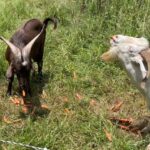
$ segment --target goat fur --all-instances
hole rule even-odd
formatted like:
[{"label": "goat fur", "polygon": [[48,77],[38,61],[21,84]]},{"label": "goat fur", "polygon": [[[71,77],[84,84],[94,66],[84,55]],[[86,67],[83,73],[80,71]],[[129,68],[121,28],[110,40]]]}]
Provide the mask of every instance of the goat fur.
[{"label": "goat fur", "polygon": [[113,37],[112,35],[110,42],[111,46],[115,46],[122,45],[122,48],[127,49],[130,53],[130,57],[132,61],[138,63],[140,65],[141,73],[142,71],[143,80],[147,78],[149,76],[150,68],[148,68],[148,72],[144,66],[143,62],[143,58],[146,60],[145,55],[143,55],[143,57],[140,55],[140,52],[149,48],[149,41],[145,38],[144,37],[138,38],[133,37],[129,36],[121,35],[114,35]]},{"label": "goat fur", "polygon": [[38,63],[38,72],[39,76],[42,76],[43,55],[44,51],[44,46],[46,34],[46,30],[48,23],[48,22],[52,22],[54,25],[54,30],[57,26],[57,23],[55,18],[47,18],[42,22],[37,19],[32,19],[28,21],[20,28],[13,34],[9,41],[2,37],[0,37],[0,39],[4,41],[8,46],[5,55],[7,62],[8,60],[9,66],[7,70],[6,75],[6,76],[9,82],[8,85],[7,94],[11,95],[12,83],[14,79],[14,74],[16,74],[18,79],[19,85],[21,91],[23,90],[30,94],[31,94],[30,85],[30,72],[32,68],[32,60]]},{"label": "goat fur", "polygon": [[[121,62],[125,69],[128,74],[136,86],[141,92],[145,97],[147,101],[148,107],[150,110],[150,91],[149,93],[150,89],[150,77],[148,77],[148,78],[145,82],[145,83],[141,88],[141,80],[143,79],[142,76],[141,70],[139,65],[131,60],[129,51],[127,50],[129,49],[125,49],[121,46],[112,46],[114,47],[110,47],[110,49],[106,52],[101,55],[101,58],[102,60],[108,62],[106,61],[111,61],[115,59],[119,60]],[[144,52],[145,55],[149,56],[150,59],[150,49],[147,49],[146,51],[142,51],[142,53]],[[143,65],[146,67],[146,64]]]}]

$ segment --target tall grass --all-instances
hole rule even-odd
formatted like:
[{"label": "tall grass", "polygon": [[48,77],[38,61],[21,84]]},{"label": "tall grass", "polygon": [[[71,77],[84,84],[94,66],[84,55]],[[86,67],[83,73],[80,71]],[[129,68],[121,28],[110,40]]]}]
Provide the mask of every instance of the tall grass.
[{"label": "tall grass", "polygon": [[[31,84],[33,93],[32,100],[39,100],[49,106],[50,112],[47,116],[37,116],[35,121],[29,116],[17,124],[7,124],[1,118],[0,125],[0,135],[1,139],[10,140],[18,142],[29,143],[36,146],[45,147],[50,149],[79,150],[89,150],[93,149],[98,150],[131,150],[144,149],[149,142],[149,137],[143,139],[132,134],[122,131],[111,125],[108,119],[110,116],[115,115],[118,117],[131,117],[136,118],[147,113],[147,109],[145,104],[144,99],[131,83],[126,74],[123,70],[120,64],[116,63],[112,64],[105,64],[100,60],[100,56],[109,46],[109,37],[114,34],[125,34],[133,36],[144,36],[149,39],[150,35],[149,25],[150,23],[150,0],[145,0],[141,1],[137,0],[83,0],[45,0],[41,1],[37,0],[28,0],[24,1],[20,0],[8,1],[0,1],[0,14],[0,34],[9,39],[16,29],[27,20],[31,18],[36,18],[43,19],[48,16],[57,16],[59,19],[59,24],[57,30],[53,31],[51,27],[48,27],[45,47],[44,60],[44,78],[42,83],[32,80]],[[20,108],[13,105],[9,99],[5,95],[7,83],[5,79],[5,73],[8,65],[4,57],[6,47],[4,43],[0,42],[0,79],[1,83],[0,90],[0,117],[7,116],[12,119],[20,118]],[[117,99],[125,101],[122,109],[117,113],[112,113],[109,109]],[[11,150],[17,149],[21,150],[26,149],[18,146],[6,145],[1,145],[1,149],[5,148]],[[108,141],[103,130],[105,128],[112,134],[113,142]],[[17,94],[17,82],[15,82],[13,88],[14,94]],[[95,106],[90,103],[93,98],[96,102]],[[76,95],[81,95],[81,101]]]}]

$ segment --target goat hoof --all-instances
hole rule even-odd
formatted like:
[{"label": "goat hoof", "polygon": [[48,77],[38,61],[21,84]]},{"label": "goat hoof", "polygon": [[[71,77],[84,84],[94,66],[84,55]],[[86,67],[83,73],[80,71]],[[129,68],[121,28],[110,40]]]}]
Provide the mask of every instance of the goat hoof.
[{"label": "goat hoof", "polygon": [[40,82],[41,80],[42,82],[43,77],[42,73],[41,75],[40,73],[38,77]]},{"label": "goat hoof", "polygon": [[8,95],[8,97],[12,95],[11,92],[7,92],[6,95],[7,97]]},{"label": "goat hoof", "polygon": [[34,78],[36,75],[35,71],[31,73],[31,76]]}]

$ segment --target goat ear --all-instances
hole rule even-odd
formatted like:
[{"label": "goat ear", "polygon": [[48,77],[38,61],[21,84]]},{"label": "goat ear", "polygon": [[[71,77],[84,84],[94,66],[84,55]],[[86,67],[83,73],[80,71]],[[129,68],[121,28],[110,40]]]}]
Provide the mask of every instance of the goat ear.
[{"label": "goat ear", "polygon": [[21,53],[19,48],[18,48],[12,43],[8,40],[7,41],[4,37],[0,36],[0,39],[3,41],[7,44],[14,55],[16,57],[21,59]]},{"label": "goat ear", "polygon": [[42,28],[42,29],[39,34],[32,39],[27,45],[23,48],[22,53],[24,60],[27,60],[28,62],[29,57],[32,47],[36,41],[41,35],[43,32],[45,28],[45,24]]}]

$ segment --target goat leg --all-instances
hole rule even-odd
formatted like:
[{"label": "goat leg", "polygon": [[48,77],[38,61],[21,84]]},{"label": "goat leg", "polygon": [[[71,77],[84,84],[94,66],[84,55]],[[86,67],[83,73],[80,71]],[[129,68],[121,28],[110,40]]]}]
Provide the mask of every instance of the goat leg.
[{"label": "goat leg", "polygon": [[30,85],[30,74],[27,78],[26,85],[27,89],[26,90],[30,97],[31,96],[32,96]]},{"label": "goat leg", "polygon": [[8,68],[6,73],[6,77],[8,81],[8,86],[6,95],[10,96],[12,93],[12,83],[14,79],[14,75],[13,70],[11,64]]},{"label": "goat leg", "polygon": [[147,74],[147,71],[143,63],[143,59],[138,53],[137,56],[132,57],[131,60],[131,61],[139,64],[140,66],[141,73],[142,75],[142,79],[145,79]]},{"label": "goat leg", "polygon": [[42,73],[43,61],[42,60],[39,62],[37,62],[38,66],[38,72],[39,80],[42,80],[43,74]]},{"label": "goat leg", "polygon": [[17,77],[19,85],[19,94],[20,92],[21,96],[23,91],[26,92],[25,88],[23,84],[24,82],[22,78],[21,79],[19,74],[17,74]]},{"label": "goat leg", "polygon": [[146,70],[148,70],[147,73],[146,78],[149,78],[150,74],[150,49],[146,50],[145,50],[140,53],[140,54],[146,62],[147,64],[148,69]]},{"label": "goat leg", "polygon": [[147,126],[144,127],[141,131],[141,135],[144,136],[145,136],[150,133],[150,123],[148,123]]},{"label": "goat leg", "polygon": [[31,76],[34,77],[35,77],[35,69],[32,61],[31,72]]},{"label": "goat leg", "polygon": [[149,78],[150,74],[150,62],[147,62],[148,70],[146,77]]}]

